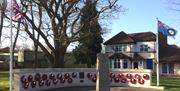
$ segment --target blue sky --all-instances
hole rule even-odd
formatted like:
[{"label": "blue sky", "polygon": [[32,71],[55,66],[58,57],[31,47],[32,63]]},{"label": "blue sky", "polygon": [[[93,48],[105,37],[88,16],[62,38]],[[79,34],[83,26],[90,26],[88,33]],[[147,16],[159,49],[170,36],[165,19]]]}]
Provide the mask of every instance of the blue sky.
[{"label": "blue sky", "polygon": [[174,40],[172,37],[168,37],[168,43],[171,44],[178,44],[176,45],[180,46],[180,12],[175,11],[170,9],[171,8],[176,8],[180,7],[180,5],[178,6],[176,6],[170,3],[170,2],[175,1],[177,0],[171,0],[173,1],[167,0],[120,0],[117,2],[123,6],[123,7],[127,9],[125,13],[121,14],[120,14],[118,18],[112,20],[112,23],[110,27],[108,27],[112,30],[104,37],[105,41],[115,35],[121,31],[126,31],[124,32],[129,33],[144,32],[151,31],[155,33],[157,32],[157,22],[156,18],[158,17],[160,21],[164,22],[164,23],[173,28],[177,30],[178,32]]}]

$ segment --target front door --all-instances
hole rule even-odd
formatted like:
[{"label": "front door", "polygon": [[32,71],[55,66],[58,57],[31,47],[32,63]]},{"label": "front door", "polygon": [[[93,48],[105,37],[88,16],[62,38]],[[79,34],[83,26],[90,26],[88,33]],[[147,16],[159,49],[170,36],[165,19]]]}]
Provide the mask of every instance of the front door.
[{"label": "front door", "polygon": [[133,62],[133,67],[134,69],[138,69],[138,62]]},{"label": "front door", "polygon": [[153,70],[153,60],[151,59],[147,59],[147,69],[149,69]]}]

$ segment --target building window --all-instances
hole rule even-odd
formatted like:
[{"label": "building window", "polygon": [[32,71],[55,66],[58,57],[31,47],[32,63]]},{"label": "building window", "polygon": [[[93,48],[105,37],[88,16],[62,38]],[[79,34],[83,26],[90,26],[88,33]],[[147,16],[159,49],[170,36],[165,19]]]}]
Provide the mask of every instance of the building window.
[{"label": "building window", "polygon": [[133,63],[133,69],[138,69],[138,62],[136,61],[134,62]]},{"label": "building window", "polygon": [[139,68],[141,69],[145,68],[143,66],[143,61],[139,61]]},{"label": "building window", "polygon": [[114,45],[116,46],[111,46],[111,49],[115,52],[126,52],[127,50],[127,45]]},{"label": "building window", "polygon": [[117,69],[117,62],[118,61],[114,60],[114,65],[113,63],[115,69],[116,67]]},{"label": "building window", "polygon": [[120,63],[121,60],[119,59],[115,59],[114,62],[114,68],[121,68],[121,61]]},{"label": "building window", "polygon": [[133,62],[132,63],[132,68],[135,69],[143,69],[144,67],[143,61],[135,61]]},{"label": "building window", "polygon": [[141,45],[140,46],[140,51],[143,52],[147,52],[148,50],[148,45],[143,45],[145,44]]},{"label": "building window", "polygon": [[128,68],[128,61],[127,60],[123,60],[123,67],[124,69]]},{"label": "building window", "polygon": [[115,48],[115,52],[121,52],[121,46],[116,46]]},{"label": "building window", "polygon": [[115,58],[117,59],[111,59],[110,66],[110,68],[115,69],[123,69],[124,67],[124,69],[128,68],[128,60],[119,59]]},{"label": "building window", "polygon": [[111,49],[113,51],[115,51],[115,48],[112,44]]},{"label": "building window", "polygon": [[173,63],[169,63],[169,69],[168,69],[170,74],[174,74],[174,64]]},{"label": "building window", "polygon": [[172,63],[163,63],[162,66],[162,73],[170,74],[174,74],[174,64]]},{"label": "building window", "polygon": [[162,73],[167,73],[167,65],[168,64],[164,63],[162,65]]},{"label": "building window", "polygon": [[122,47],[122,51],[125,52],[127,51],[127,45],[123,45]]}]

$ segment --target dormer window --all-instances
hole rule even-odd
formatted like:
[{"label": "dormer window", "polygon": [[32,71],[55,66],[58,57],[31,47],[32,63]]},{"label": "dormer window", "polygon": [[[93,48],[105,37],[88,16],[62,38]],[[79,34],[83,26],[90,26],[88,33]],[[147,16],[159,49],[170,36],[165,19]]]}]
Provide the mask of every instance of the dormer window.
[{"label": "dormer window", "polygon": [[140,52],[147,52],[149,47],[147,46],[149,45],[142,44],[144,45],[140,45]]}]

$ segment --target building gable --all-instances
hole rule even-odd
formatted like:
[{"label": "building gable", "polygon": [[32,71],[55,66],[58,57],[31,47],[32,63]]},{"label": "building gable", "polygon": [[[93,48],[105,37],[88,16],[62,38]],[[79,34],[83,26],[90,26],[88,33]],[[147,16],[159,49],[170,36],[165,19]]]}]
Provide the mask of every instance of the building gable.
[{"label": "building gable", "polygon": [[116,44],[120,44],[131,43],[135,41],[124,32],[122,31],[116,35],[104,43],[106,45]]},{"label": "building gable", "polygon": [[156,41],[156,35],[154,33],[150,32],[137,33],[127,34],[124,32],[122,31],[116,35],[104,43],[105,45],[120,44],[125,44],[126,42],[126,44],[130,43],[141,42],[152,41]]}]

